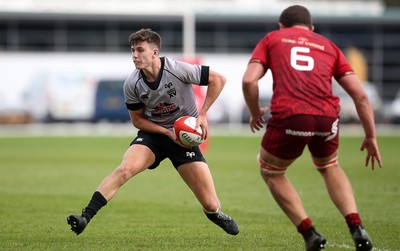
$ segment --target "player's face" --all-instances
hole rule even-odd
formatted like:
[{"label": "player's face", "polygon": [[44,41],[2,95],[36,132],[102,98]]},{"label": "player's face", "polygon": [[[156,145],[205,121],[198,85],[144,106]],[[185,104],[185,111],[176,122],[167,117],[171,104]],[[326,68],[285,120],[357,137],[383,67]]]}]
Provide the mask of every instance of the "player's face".
[{"label": "player's face", "polygon": [[157,54],[158,50],[157,48],[146,42],[141,42],[131,46],[131,48],[132,56],[134,64],[137,69],[144,69],[148,67],[151,67],[153,60]]}]

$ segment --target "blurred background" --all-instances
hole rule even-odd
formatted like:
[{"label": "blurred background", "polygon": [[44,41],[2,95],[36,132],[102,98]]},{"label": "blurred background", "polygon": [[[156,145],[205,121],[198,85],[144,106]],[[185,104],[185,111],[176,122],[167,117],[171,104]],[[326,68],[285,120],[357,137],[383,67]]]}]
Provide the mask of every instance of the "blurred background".
[{"label": "blurred background", "polygon": [[[395,125],[400,123],[400,0],[357,0],[311,0],[307,1],[249,0],[149,0],[145,1],[125,0],[73,0],[63,1],[41,0],[0,0],[0,125],[33,125],[84,122],[90,124],[113,124],[130,123],[123,97],[122,86],[126,77],[134,70],[128,40],[129,34],[141,28],[151,28],[163,37],[162,55],[207,65],[226,76],[227,83],[221,97],[210,111],[209,116],[210,123],[232,127],[239,127],[248,122],[248,114],[241,91],[241,79],[254,46],[265,34],[278,28],[277,21],[282,9],[294,4],[304,4],[313,14],[315,31],[334,41],[343,51],[360,78],[373,104],[378,125]],[[335,93],[342,99],[341,124],[359,124],[353,103],[337,84],[333,82]],[[260,84],[262,102],[267,105],[271,96],[271,75],[267,74]],[[204,89],[196,90],[200,98]]]}]

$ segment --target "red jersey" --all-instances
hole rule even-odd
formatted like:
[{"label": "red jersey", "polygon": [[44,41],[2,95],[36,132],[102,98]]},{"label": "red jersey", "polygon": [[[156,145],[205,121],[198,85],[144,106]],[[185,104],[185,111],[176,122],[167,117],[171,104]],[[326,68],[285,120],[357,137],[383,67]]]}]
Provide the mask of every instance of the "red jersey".
[{"label": "red jersey", "polygon": [[280,119],[300,114],[315,115],[319,115],[338,118],[340,108],[340,102],[338,97],[332,94],[332,76],[337,80],[343,76],[353,71],[340,49],[332,42],[326,38],[309,30],[298,28],[286,28],[268,33],[257,45],[254,50],[250,61],[255,60],[260,60],[266,71],[270,68],[273,78],[273,94],[270,109],[272,115],[274,119]]}]

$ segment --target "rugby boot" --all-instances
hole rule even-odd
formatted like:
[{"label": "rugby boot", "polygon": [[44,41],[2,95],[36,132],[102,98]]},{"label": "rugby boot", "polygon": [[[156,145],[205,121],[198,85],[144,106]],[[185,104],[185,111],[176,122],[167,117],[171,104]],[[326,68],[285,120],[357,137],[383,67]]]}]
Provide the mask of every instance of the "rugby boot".
[{"label": "rugby boot", "polygon": [[318,251],[324,249],[326,242],[326,240],[324,236],[323,236],[319,233],[313,228],[311,228],[308,234],[304,238],[306,246],[306,251]]},{"label": "rugby boot", "polygon": [[357,225],[357,226],[351,229],[350,231],[352,238],[354,241],[356,247],[356,251],[368,251],[372,250],[373,245],[371,240],[367,233],[362,225]]},{"label": "rugby boot", "polygon": [[85,217],[73,214],[67,216],[67,222],[71,227],[71,231],[74,232],[78,235],[83,232],[83,231],[86,227],[88,223],[87,219]]},{"label": "rugby boot", "polygon": [[239,233],[239,229],[237,224],[234,219],[224,213],[220,211],[219,211],[215,213],[205,213],[208,219],[210,220],[220,227],[227,233],[232,235],[236,235]]}]

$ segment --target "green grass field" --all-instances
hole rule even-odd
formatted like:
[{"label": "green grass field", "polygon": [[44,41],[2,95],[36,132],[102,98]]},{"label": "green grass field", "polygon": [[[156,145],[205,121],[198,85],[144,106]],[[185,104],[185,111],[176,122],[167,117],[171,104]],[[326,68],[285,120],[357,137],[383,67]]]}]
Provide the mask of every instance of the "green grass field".
[{"label": "green grass field", "polygon": [[[255,158],[259,144],[259,137],[232,137],[212,137],[210,148],[206,156],[213,174],[218,194],[224,211],[237,219],[241,232],[236,236],[227,235],[205,217],[197,201],[167,159],[155,170],[145,172],[131,179],[108,205],[100,211],[81,235],[77,236],[70,231],[65,217],[71,213],[79,213],[89,200],[100,181],[118,165],[125,150],[130,141],[130,137],[0,137],[0,250],[250,250],[304,250],[303,240],[277,205],[259,175],[259,169]],[[400,137],[379,137],[384,168],[373,171],[363,166],[365,153],[358,151],[362,139],[355,137],[341,137],[340,163],[352,182],[360,213],[369,234],[374,242],[375,250],[400,250],[400,178],[399,153]],[[318,229],[328,240],[327,250],[355,250],[344,220],[329,199],[321,177],[313,168],[307,152],[289,170],[287,174],[299,191],[309,215]]]}]

